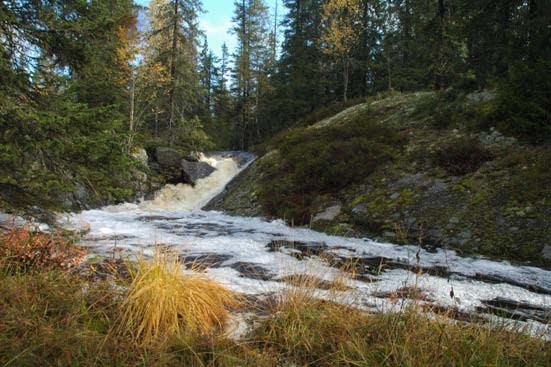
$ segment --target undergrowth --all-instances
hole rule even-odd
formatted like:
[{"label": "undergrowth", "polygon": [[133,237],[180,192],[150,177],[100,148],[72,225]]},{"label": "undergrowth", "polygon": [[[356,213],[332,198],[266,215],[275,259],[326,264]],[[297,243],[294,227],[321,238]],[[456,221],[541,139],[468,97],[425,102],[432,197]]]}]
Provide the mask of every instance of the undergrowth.
[{"label": "undergrowth", "polygon": [[71,243],[63,238],[58,234],[53,235],[41,233],[33,233],[27,227],[19,228],[13,227],[5,232],[0,232],[0,271],[12,274],[23,273],[40,270],[64,269],[68,269],[77,265],[82,259],[85,253],[83,249],[75,246]]},{"label": "undergrowth", "polygon": [[345,304],[336,302],[350,278],[337,276],[331,283],[312,275],[294,276],[274,298],[274,302],[253,305],[260,311],[248,332],[238,340],[225,337],[223,325],[230,312],[237,312],[239,299],[202,274],[182,272],[180,263],[168,254],[158,253],[153,260],[141,260],[135,265],[130,265],[132,280],[130,284],[124,279],[85,278],[82,273],[89,266],[81,264],[79,269],[51,268],[40,267],[25,273],[0,272],[0,366],[262,366],[290,365],[317,366],[549,366],[551,362],[551,345],[542,339],[527,336],[521,329],[512,331],[503,326],[459,322],[435,313],[427,317],[416,304],[397,313],[373,314],[359,310],[356,300]]},{"label": "undergrowth", "polygon": [[292,220],[299,224],[308,223],[315,210],[312,203],[320,195],[334,193],[352,184],[360,183],[379,166],[393,159],[397,155],[404,143],[404,139],[396,132],[385,126],[376,123],[369,117],[369,110],[354,116],[353,120],[344,125],[326,127],[322,129],[310,128],[293,129],[279,135],[272,141],[279,149],[280,158],[278,164],[270,163],[266,164],[260,183],[259,195],[262,206],[273,216]]},{"label": "undergrowth", "polygon": [[521,329],[512,331],[503,325],[480,325],[451,320],[446,313],[438,315],[435,311],[432,316],[422,313],[418,305],[414,304],[397,313],[379,314],[370,314],[353,307],[311,297],[307,294],[297,303],[295,293],[291,298],[278,302],[272,311],[274,315],[263,320],[253,332],[252,338],[272,354],[278,355],[291,365],[315,366],[547,366],[551,361],[551,350],[549,342],[527,336]]},{"label": "undergrowth", "polygon": [[442,146],[437,150],[435,156],[437,164],[446,170],[450,175],[464,175],[468,173],[476,171],[485,162],[493,160],[494,156],[490,152],[483,148],[477,139],[464,137],[462,138],[457,138]]}]

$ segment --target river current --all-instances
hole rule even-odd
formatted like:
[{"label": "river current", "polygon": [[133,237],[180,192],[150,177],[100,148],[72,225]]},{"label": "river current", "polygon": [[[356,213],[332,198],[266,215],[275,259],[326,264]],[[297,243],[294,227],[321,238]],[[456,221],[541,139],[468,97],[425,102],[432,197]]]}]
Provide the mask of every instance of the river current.
[{"label": "river current", "polygon": [[[413,286],[422,302],[436,307],[455,310],[459,314],[480,316],[495,320],[499,314],[509,321],[516,319],[547,338],[551,338],[551,271],[529,266],[518,266],[502,261],[462,257],[450,250],[427,251],[418,247],[376,242],[367,238],[348,238],[328,235],[304,228],[292,228],[282,221],[232,216],[216,211],[207,211],[200,209],[220,192],[247,165],[227,153],[201,158],[217,169],[212,175],[198,181],[194,188],[188,185],[168,185],[156,194],[155,199],[135,204],[128,203],[69,215],[62,220],[65,226],[90,228],[81,243],[92,253],[108,256],[130,256],[137,253],[152,254],[155,246],[169,246],[185,260],[203,263],[210,275],[228,287],[243,294],[259,297],[270,294],[285,286],[283,279],[300,274],[307,274],[329,281],[340,274],[336,267],[354,263],[355,277],[346,281],[346,289],[339,295],[344,300],[352,300],[356,306],[367,310],[388,311],[404,305],[396,299],[409,297]],[[321,289],[319,294],[322,298],[325,292]]]}]

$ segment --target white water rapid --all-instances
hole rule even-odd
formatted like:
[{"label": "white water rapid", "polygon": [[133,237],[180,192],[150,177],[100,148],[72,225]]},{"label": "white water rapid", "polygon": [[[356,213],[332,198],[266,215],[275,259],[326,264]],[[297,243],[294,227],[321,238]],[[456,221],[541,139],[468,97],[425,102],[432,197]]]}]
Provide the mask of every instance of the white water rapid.
[{"label": "white water rapid", "polygon": [[348,238],[332,236],[301,228],[291,228],[282,221],[230,216],[217,211],[206,211],[199,209],[221,191],[230,180],[247,165],[239,166],[233,157],[218,155],[203,159],[218,169],[210,176],[198,181],[195,187],[184,185],[169,185],[159,192],[155,199],[137,204],[123,204],[71,215],[69,219],[75,223],[88,223],[90,230],[81,243],[93,253],[111,256],[116,252],[118,257],[141,252],[151,254],[156,243],[169,246],[186,259],[202,261],[210,275],[232,289],[245,294],[263,296],[284,287],[282,280],[286,276],[307,273],[329,281],[337,272],[323,258],[342,264],[351,259],[356,263],[357,278],[348,281],[349,290],[341,292],[343,299],[352,299],[358,307],[373,310],[388,310],[400,307],[401,303],[396,301],[407,287],[417,286],[421,290],[423,302],[455,310],[462,315],[476,313],[488,318],[496,318],[492,314],[501,313],[508,319],[513,318],[523,322],[544,337],[551,338],[550,314],[551,306],[551,271],[480,258],[464,258],[451,251],[429,252],[414,246],[402,246],[386,243],[378,243],[366,238]]}]

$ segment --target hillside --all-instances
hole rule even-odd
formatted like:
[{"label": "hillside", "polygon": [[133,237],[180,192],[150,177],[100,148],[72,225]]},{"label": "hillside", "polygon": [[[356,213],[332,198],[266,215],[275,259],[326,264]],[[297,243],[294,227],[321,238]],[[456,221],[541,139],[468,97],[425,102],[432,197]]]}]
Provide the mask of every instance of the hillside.
[{"label": "hillside", "polygon": [[465,95],[438,94],[427,92],[371,99],[308,126],[297,127],[283,132],[258,148],[261,157],[231,184],[224,195],[211,202],[209,209],[225,210],[230,214],[282,218],[296,225],[304,225],[330,233],[354,236],[367,236],[390,242],[420,244],[426,248],[442,247],[453,248],[466,255],[482,255],[549,266],[551,257],[551,153],[549,145],[532,145],[519,141],[485,125],[484,117],[494,97],[492,93],[482,92]]}]

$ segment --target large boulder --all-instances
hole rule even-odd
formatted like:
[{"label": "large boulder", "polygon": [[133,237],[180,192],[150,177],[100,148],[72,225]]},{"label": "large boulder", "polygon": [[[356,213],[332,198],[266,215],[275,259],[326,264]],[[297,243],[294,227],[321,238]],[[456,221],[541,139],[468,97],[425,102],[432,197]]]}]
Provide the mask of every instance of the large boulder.
[{"label": "large boulder", "polygon": [[181,163],[181,167],[183,171],[183,176],[186,181],[194,185],[196,184],[197,180],[204,178],[208,176],[213,173],[216,169],[207,163],[203,162],[192,162],[182,158]]},{"label": "large boulder", "polygon": [[159,147],[155,149],[155,160],[161,167],[166,168],[180,168],[180,162],[182,158],[180,154],[177,150],[170,148],[163,147]]}]

